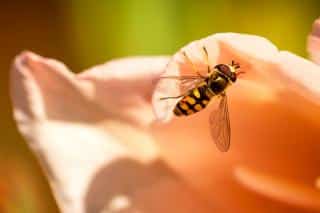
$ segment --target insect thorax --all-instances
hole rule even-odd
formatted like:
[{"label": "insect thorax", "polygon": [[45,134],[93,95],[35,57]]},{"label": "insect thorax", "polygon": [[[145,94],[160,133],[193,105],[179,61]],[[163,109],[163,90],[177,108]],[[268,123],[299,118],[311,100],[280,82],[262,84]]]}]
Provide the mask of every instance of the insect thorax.
[{"label": "insect thorax", "polygon": [[216,94],[220,94],[221,93],[226,89],[229,84],[229,82],[227,78],[223,75],[219,73],[215,73],[211,75],[210,75],[208,79],[208,85],[212,91],[213,92]]}]

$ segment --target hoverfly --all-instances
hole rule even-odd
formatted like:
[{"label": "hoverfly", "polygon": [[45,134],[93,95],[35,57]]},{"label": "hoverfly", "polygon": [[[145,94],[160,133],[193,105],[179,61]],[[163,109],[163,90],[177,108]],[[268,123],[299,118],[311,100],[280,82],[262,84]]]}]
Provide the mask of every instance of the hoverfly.
[{"label": "hoverfly", "polygon": [[169,97],[161,97],[160,100],[173,99],[177,99],[181,98],[176,104],[173,110],[174,115],[179,116],[187,116],[198,112],[205,108],[214,97],[218,97],[220,101],[217,108],[212,111],[209,118],[211,135],[217,147],[221,152],[225,152],[229,150],[230,146],[231,131],[230,124],[226,91],[227,87],[235,83],[239,74],[244,73],[244,72],[238,70],[241,66],[233,61],[231,64],[220,64],[210,67],[209,62],[208,50],[203,46],[202,51],[204,51],[208,74],[204,75],[200,74],[185,51],[182,52],[188,63],[190,63],[196,75],[176,76],[163,76],[162,79],[173,79],[178,81],[183,91],[180,95]]}]

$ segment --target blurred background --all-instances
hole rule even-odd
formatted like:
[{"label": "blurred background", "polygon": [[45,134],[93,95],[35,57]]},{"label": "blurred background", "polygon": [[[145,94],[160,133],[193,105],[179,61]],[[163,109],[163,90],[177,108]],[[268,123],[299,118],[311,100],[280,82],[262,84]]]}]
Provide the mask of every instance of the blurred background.
[{"label": "blurred background", "polygon": [[306,56],[305,43],[313,21],[320,15],[320,0],[293,0],[271,1],[233,0],[125,0],[113,1],[109,0],[93,1],[75,0],[65,1],[44,0],[12,1],[0,0],[0,40],[1,44],[0,53],[0,66],[1,70],[0,83],[1,134],[0,145],[0,212],[58,212],[57,208],[45,179],[37,162],[19,134],[13,122],[8,87],[9,68],[12,60],[16,54],[25,49],[31,50],[41,55],[56,58],[62,61],[75,72],[79,72],[83,69],[96,64],[104,62],[112,58],[133,55],[148,55],[171,54],[190,41],[201,38],[214,33],[227,31],[256,34],[266,37],[276,44],[279,48],[288,50],[302,56]]}]

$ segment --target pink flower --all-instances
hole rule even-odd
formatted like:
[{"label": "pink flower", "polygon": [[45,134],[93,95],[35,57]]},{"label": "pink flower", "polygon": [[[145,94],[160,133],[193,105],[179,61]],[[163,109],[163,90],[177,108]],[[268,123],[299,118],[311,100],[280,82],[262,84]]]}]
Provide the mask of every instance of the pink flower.
[{"label": "pink flower", "polygon": [[[223,33],[193,42],[184,48],[198,68],[204,67],[203,58],[200,48],[205,45],[209,53],[210,64],[227,63],[234,60],[240,63],[247,74],[228,90],[232,134],[231,149],[226,153],[219,153],[210,137],[208,121],[210,107],[191,117],[170,119],[172,105],[157,101],[159,97],[180,92],[175,84],[156,84],[161,75],[176,75],[190,72],[191,66],[182,59],[180,51],[174,55],[167,66],[169,59],[165,57],[139,57],[115,60],[95,67],[76,75],[71,72],[60,62],[42,57],[26,51],[15,58],[11,73],[11,88],[15,119],[21,132],[43,166],[59,206],[63,212],[121,212],[224,212],[300,212],[304,210],[320,210],[320,191],[316,187],[320,173],[319,169],[320,85],[320,67],[312,62],[288,52],[280,51],[266,39],[256,36],[231,33]],[[317,52],[320,48],[316,33],[309,37],[309,50],[313,58],[317,60]],[[168,123],[159,122],[156,118],[167,119]]]},{"label": "pink flower", "polygon": [[319,52],[320,44],[320,18],[314,22],[313,29],[311,33],[308,38],[308,50],[312,59],[317,63],[320,64],[320,50]]}]

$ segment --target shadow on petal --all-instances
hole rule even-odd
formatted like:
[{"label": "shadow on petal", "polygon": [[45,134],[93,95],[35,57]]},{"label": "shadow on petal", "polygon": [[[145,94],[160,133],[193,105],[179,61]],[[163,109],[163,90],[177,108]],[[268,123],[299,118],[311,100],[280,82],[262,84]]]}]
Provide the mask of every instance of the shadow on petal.
[{"label": "shadow on petal", "polygon": [[313,187],[306,184],[301,183],[290,180],[274,175],[270,175],[266,174],[244,167],[237,167],[234,171],[235,176],[236,180],[242,184],[249,189],[266,196],[276,200],[284,202],[292,205],[305,208],[320,211],[320,192]]},{"label": "shadow on petal", "polygon": [[210,212],[207,204],[198,197],[197,193],[193,192],[165,163],[159,160],[153,162],[149,164],[142,164],[135,160],[128,158],[121,158],[113,161],[109,164],[102,168],[97,172],[89,185],[85,198],[85,212],[89,213],[106,211],[107,212],[152,212],[156,213],[171,212],[180,213],[195,212]]}]

